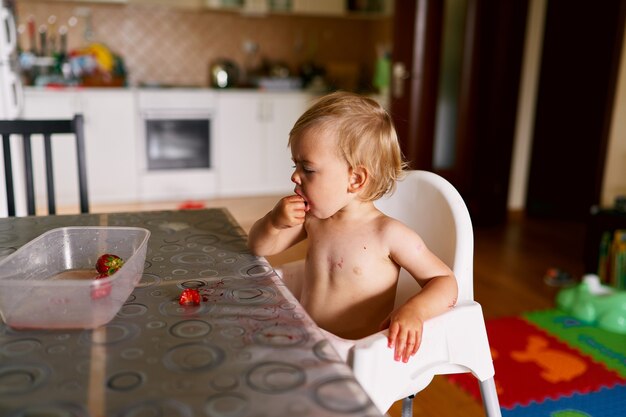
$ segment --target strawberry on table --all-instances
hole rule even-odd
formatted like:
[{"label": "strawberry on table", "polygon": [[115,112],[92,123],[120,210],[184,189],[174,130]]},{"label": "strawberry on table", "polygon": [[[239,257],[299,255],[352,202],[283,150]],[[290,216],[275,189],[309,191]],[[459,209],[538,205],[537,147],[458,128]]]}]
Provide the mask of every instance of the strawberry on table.
[{"label": "strawberry on table", "polygon": [[196,306],[200,304],[201,299],[200,294],[198,290],[194,289],[186,288],[181,294],[179,298],[179,304],[185,306]]},{"label": "strawberry on table", "polygon": [[124,262],[119,256],[112,254],[104,254],[99,257],[96,263],[95,267],[98,272],[102,275],[109,276],[115,273],[120,268],[123,266]]}]

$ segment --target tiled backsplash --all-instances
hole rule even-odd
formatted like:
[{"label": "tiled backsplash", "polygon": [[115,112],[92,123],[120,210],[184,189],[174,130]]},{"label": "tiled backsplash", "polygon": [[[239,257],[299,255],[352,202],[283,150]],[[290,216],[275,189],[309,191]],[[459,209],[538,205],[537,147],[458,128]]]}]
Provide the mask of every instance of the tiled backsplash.
[{"label": "tiled backsplash", "polygon": [[[187,85],[208,86],[208,66],[217,58],[230,58],[241,67],[245,66],[246,56],[243,45],[247,42],[257,43],[259,48],[257,56],[286,63],[294,73],[304,61],[312,60],[317,64],[342,67],[358,67],[361,74],[370,77],[376,55],[376,44],[390,44],[391,19],[359,19],[287,15],[245,16],[238,13],[203,10],[194,10],[156,6],[25,0],[16,0],[18,24],[25,24],[29,16],[33,16],[37,25],[46,24],[51,15],[56,16],[58,28],[74,17],[77,23],[68,31],[68,49],[83,47],[91,41],[85,37],[88,15],[92,18],[93,35],[91,42],[102,42],[124,59],[128,73],[128,84],[157,83],[171,85]],[[24,32],[19,39],[23,48],[30,48],[29,38]]]}]

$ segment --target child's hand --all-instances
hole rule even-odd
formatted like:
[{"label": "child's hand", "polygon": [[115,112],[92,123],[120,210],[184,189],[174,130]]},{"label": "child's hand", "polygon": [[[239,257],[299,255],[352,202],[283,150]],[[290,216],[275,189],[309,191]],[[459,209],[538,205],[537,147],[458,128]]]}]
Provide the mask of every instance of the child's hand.
[{"label": "child's hand", "polygon": [[305,220],[306,206],[304,199],[298,195],[291,195],[293,196],[288,196],[281,199],[272,210],[271,215],[271,225],[277,229],[285,229],[303,224]]},{"label": "child's hand", "polygon": [[409,358],[417,353],[421,342],[423,327],[423,322],[412,308],[405,305],[391,313],[387,319],[381,323],[381,329],[389,328],[388,343],[388,348],[394,348],[394,360],[399,361],[408,362]]},{"label": "child's hand", "polygon": [[279,200],[275,207],[264,216],[253,224],[248,235],[248,246],[253,255],[260,256],[267,256],[274,255],[283,251],[296,244],[306,238],[306,231],[304,225],[306,214],[306,206],[305,201],[301,196],[295,195],[290,195]]}]

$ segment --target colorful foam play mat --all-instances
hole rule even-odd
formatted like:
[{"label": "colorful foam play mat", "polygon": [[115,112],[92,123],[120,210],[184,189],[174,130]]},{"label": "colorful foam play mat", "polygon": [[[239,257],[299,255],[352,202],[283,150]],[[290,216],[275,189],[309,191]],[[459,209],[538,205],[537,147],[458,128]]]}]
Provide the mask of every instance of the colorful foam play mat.
[{"label": "colorful foam play mat", "polygon": [[[487,320],[486,324],[495,370],[495,381],[503,417],[614,417],[626,415],[626,334],[613,333],[576,319],[559,310],[529,312],[521,317],[511,317]],[[449,375],[450,380],[468,392],[480,401],[479,385],[471,374]]]}]

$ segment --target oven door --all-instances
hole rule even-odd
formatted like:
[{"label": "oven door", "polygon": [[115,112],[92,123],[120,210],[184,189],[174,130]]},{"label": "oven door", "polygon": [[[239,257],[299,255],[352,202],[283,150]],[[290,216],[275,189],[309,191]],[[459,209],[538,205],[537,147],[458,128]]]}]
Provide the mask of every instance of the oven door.
[{"label": "oven door", "polygon": [[145,112],[143,118],[145,137],[145,149],[146,167],[148,171],[163,170],[211,169],[211,120],[210,115],[193,112],[175,113],[177,112]]},{"label": "oven door", "polygon": [[141,113],[141,145],[140,149],[142,172],[139,188],[140,199],[148,201],[164,201],[211,198],[216,196],[217,179],[214,161],[214,145],[212,115],[209,111],[197,109],[159,109],[150,110],[144,109]]}]

